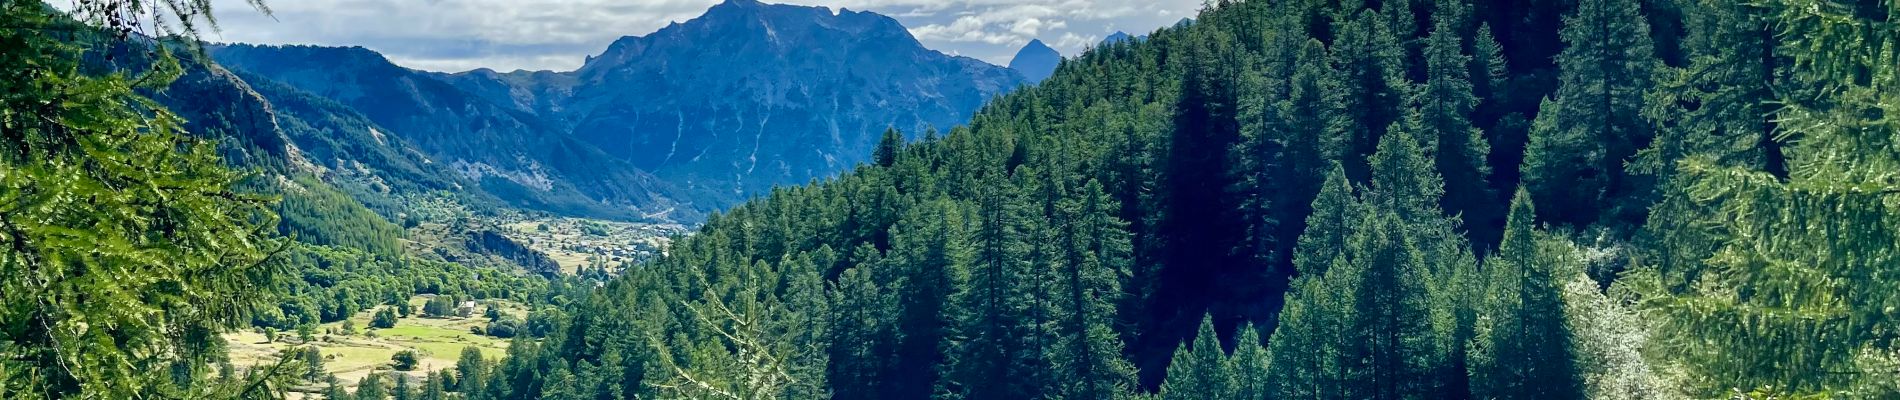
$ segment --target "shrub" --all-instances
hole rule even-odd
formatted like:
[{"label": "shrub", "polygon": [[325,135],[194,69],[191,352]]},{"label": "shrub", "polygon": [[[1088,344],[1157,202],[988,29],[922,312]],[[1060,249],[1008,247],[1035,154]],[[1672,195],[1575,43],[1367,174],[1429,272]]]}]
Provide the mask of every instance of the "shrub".
[{"label": "shrub", "polygon": [[392,355],[392,367],[399,371],[413,371],[419,362],[419,356],[414,350],[403,350]]}]

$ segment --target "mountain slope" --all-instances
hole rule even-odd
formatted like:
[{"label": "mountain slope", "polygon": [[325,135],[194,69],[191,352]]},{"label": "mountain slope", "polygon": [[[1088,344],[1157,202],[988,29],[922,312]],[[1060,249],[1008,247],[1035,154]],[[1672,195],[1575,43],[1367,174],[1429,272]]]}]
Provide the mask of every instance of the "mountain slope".
[{"label": "mountain slope", "polygon": [[1040,82],[1050,77],[1061,62],[1061,55],[1056,51],[1039,40],[1032,40],[1015,55],[1009,64],[1009,68],[1020,73],[1031,82]]},{"label": "mountain slope", "polygon": [[549,124],[571,130],[573,136],[681,187],[697,200],[729,205],[778,184],[803,182],[832,174],[863,160],[883,130],[894,127],[915,138],[930,128],[944,128],[967,121],[972,112],[990,98],[1022,84],[1023,78],[1011,71],[968,58],[948,56],[923,47],[896,20],[874,13],[732,0],[710,8],[703,16],[640,37],[623,37],[575,72],[497,72],[480,70],[440,77],[484,98],[541,116]]},{"label": "mountain slope", "polygon": [[360,48],[231,45],[212,48],[210,53],[220,64],[335,101],[352,109],[414,145],[430,156],[431,162],[443,165],[514,206],[568,214],[631,218],[673,211],[676,218],[696,218],[697,210],[682,206],[670,185],[550,127],[534,115],[473,96],[429,74],[396,66],[376,53]]}]

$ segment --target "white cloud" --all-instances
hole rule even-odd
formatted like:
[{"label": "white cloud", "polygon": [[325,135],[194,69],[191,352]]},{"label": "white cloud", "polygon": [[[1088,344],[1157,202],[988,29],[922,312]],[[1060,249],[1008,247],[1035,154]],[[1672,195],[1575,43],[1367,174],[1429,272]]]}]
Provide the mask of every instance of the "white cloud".
[{"label": "white cloud", "polygon": [[[383,53],[393,60],[412,68],[453,71],[485,67],[501,70],[526,69],[572,69],[622,35],[645,35],[670,23],[695,18],[720,0],[270,0],[273,16],[260,16],[242,0],[213,0],[222,30],[206,39],[229,42],[363,46]],[[1199,6],[1200,0],[1052,0],[1026,5],[1020,0],[778,0],[790,3],[874,11],[900,20],[924,45],[946,53],[970,56],[1003,65],[1018,47],[1038,37],[1064,53],[1072,56],[1118,28],[1138,34],[1170,24],[1181,15],[1191,15]]]}]

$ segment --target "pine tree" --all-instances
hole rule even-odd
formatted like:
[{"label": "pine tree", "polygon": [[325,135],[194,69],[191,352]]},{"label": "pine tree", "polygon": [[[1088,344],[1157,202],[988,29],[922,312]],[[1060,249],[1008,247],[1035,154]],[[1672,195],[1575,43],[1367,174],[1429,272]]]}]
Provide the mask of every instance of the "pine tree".
[{"label": "pine tree", "polygon": [[834,318],[819,264],[828,264],[824,259],[831,257],[828,249],[821,249],[818,256],[803,253],[790,257],[779,265],[781,279],[779,300],[783,305],[776,314],[782,314],[775,319],[773,331],[787,337],[782,340],[791,382],[784,396],[795,398],[815,398],[828,396],[830,392],[826,371],[829,362],[827,345]]},{"label": "pine tree", "polygon": [[324,392],[324,400],[354,400],[355,398],[342,384],[333,374],[327,378],[328,382]]},{"label": "pine tree", "polygon": [[[1287,304],[1280,316],[1280,322],[1269,343],[1270,360],[1268,385],[1275,398],[1348,399],[1346,368],[1358,360],[1347,360],[1344,319],[1351,310],[1353,292],[1347,285],[1350,278],[1342,274],[1304,274],[1293,283]],[[1350,271],[1344,260],[1335,258],[1332,264],[1339,269]]]},{"label": "pine tree", "polygon": [[1528,192],[1521,190],[1514,197],[1510,214],[1499,251],[1484,264],[1491,286],[1482,310],[1484,324],[1473,346],[1477,349],[1469,366],[1474,395],[1484,398],[1511,399],[1581,399],[1584,395],[1572,348],[1572,334],[1566,322],[1566,310],[1558,277],[1560,271],[1580,271],[1578,267],[1558,265],[1566,261],[1561,256],[1540,248],[1539,239],[1532,226],[1536,214]]},{"label": "pine tree", "polygon": [[416,393],[410,383],[412,379],[408,374],[398,374],[393,376],[395,380],[394,388],[391,392],[391,396],[393,400],[415,400]]},{"label": "pine tree", "polygon": [[[161,92],[183,73],[185,62],[173,50],[194,47],[201,27],[213,28],[210,1],[87,1],[63,12],[38,1],[0,1],[0,77],[0,143],[0,203],[7,204],[0,221],[0,325],[0,395],[57,398],[188,398],[257,397],[300,376],[296,368],[264,369],[280,373],[211,380],[211,368],[224,352],[218,333],[244,325],[265,300],[278,268],[265,262],[272,250],[284,245],[271,237],[278,222],[270,200],[244,188],[245,175],[223,164],[218,141],[187,131],[195,127],[146,94]],[[146,35],[176,37],[159,46]],[[274,364],[294,365],[293,351]],[[105,54],[126,54],[118,59],[101,60]]]},{"label": "pine tree", "polygon": [[1356,221],[1358,201],[1346,179],[1343,168],[1335,164],[1325,177],[1325,181],[1312,203],[1312,216],[1307,219],[1306,230],[1300,237],[1293,261],[1300,275],[1315,278],[1322,276],[1335,260],[1344,255],[1350,238],[1353,232],[1350,228]]},{"label": "pine tree", "polygon": [[885,130],[874,150],[872,158],[874,165],[885,167],[890,167],[894,165],[899,153],[905,148],[905,142],[901,133],[893,128]]},{"label": "pine tree", "polygon": [[1566,19],[1562,35],[1567,46],[1558,56],[1560,86],[1552,98],[1545,101],[1534,123],[1523,167],[1523,184],[1541,207],[1540,219],[1577,228],[1603,218],[1619,218],[1618,214],[1643,212],[1649,195],[1625,178],[1623,165],[1652,139],[1651,123],[1642,117],[1646,92],[1652,88],[1652,76],[1659,63],[1653,51],[1647,23],[1636,0],[1581,0],[1576,14]]},{"label": "pine tree", "polygon": [[418,398],[420,400],[451,400],[443,382],[444,378],[443,374],[439,372],[431,371],[425,381],[425,385]]},{"label": "pine tree", "polygon": [[1160,390],[1160,398],[1164,400],[1226,400],[1234,398],[1236,384],[1234,366],[1223,350],[1210,318],[1204,318],[1200,325],[1199,332],[1193,341],[1182,343],[1175,353],[1167,371],[1167,376]]},{"label": "pine tree", "polygon": [[1417,139],[1411,129],[1395,124],[1381,141],[1377,152],[1369,160],[1374,169],[1372,173],[1372,190],[1368,194],[1368,203],[1397,215],[1400,220],[1408,224],[1424,224],[1443,219],[1439,206],[1444,190],[1444,180],[1433,167],[1433,163],[1422,142]]},{"label": "pine tree", "polygon": [[[1335,165],[1313,203],[1313,215],[1295,253],[1295,264],[1300,274],[1291,285],[1286,306],[1279,317],[1279,324],[1269,344],[1271,358],[1269,384],[1275,398],[1343,399],[1345,382],[1343,372],[1350,360],[1345,359],[1344,323],[1354,294],[1348,285],[1353,270],[1343,266],[1349,240],[1354,234],[1353,226],[1359,222],[1357,201],[1345,179],[1343,169]],[[1331,273],[1334,267],[1345,268],[1347,272]]]},{"label": "pine tree", "polygon": [[835,398],[846,399],[874,398],[889,345],[890,335],[883,331],[894,325],[895,305],[892,298],[884,294],[863,265],[845,271],[841,274],[831,297],[836,317],[831,330],[828,380],[832,386]]}]

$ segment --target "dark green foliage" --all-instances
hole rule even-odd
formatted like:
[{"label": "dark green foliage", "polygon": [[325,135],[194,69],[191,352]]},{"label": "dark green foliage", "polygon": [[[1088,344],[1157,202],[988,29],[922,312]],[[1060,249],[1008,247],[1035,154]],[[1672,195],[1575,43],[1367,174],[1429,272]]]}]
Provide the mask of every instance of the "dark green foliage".
[{"label": "dark green foliage", "polygon": [[[225,165],[216,142],[196,136],[184,119],[144,93],[160,89],[185,73],[172,47],[189,43],[147,41],[131,32],[180,33],[184,42],[193,41],[210,8],[206,1],[83,1],[70,17],[34,0],[0,1],[0,88],[0,224],[0,357],[0,397],[47,398],[228,398],[264,395],[300,375],[293,350],[271,364],[281,368],[210,376],[224,352],[218,333],[240,327],[267,296],[255,287],[268,285],[281,271],[265,261],[282,243],[269,235],[277,220],[269,198],[245,192],[239,186],[245,175]],[[127,53],[114,64],[96,61],[111,53]],[[150,18],[176,22],[153,28]],[[81,25],[68,18],[81,18],[102,26]]]},{"label": "dark green foliage", "polygon": [[1539,206],[1540,220],[1578,228],[1601,219],[1639,223],[1650,202],[1647,185],[1627,175],[1623,166],[1653,138],[1653,124],[1644,118],[1645,94],[1651,87],[1655,70],[1660,66],[1653,49],[1648,26],[1639,11],[1638,0],[1581,0],[1576,14],[1566,19],[1562,35],[1566,46],[1557,59],[1562,83],[1556,93],[1545,101],[1533,125],[1523,167],[1523,183]]},{"label": "dark green foliage", "polygon": [[353,397],[358,400],[384,400],[388,398],[388,389],[383,382],[384,374],[372,372],[357,382],[357,389],[353,392]]},{"label": "dark green foliage", "polygon": [[418,360],[418,354],[412,350],[405,350],[395,353],[391,358],[392,364],[392,368],[399,371],[411,371],[417,366]]},{"label": "dark green foliage", "polygon": [[1420,89],[1411,123],[1419,139],[1429,144],[1436,170],[1444,177],[1445,189],[1441,204],[1445,212],[1461,216],[1467,223],[1468,233],[1477,243],[1491,243],[1498,213],[1488,182],[1490,171],[1488,159],[1491,150],[1482,133],[1471,121],[1479,99],[1474,96],[1470,66],[1473,59],[1464,53],[1458,25],[1466,11],[1460,2],[1446,1],[1439,3],[1435,12],[1432,33],[1425,41],[1424,52],[1427,79]]},{"label": "dark green foliage", "polygon": [[438,295],[430,298],[425,304],[422,311],[425,316],[437,318],[444,318],[454,315],[457,305],[454,297],[447,295]]},{"label": "dark green foliage", "polygon": [[1169,367],[1167,380],[1161,385],[1159,398],[1167,400],[1229,399],[1234,398],[1237,383],[1235,365],[1226,355],[1210,319],[1204,319],[1194,340],[1177,350]]},{"label": "dark green foliage", "polygon": [[1584,399],[1583,387],[1572,349],[1572,334],[1566,322],[1566,308],[1560,293],[1562,272],[1577,272],[1573,255],[1565,254],[1545,244],[1551,240],[1539,237],[1533,226],[1535,211],[1528,193],[1520,190],[1515,196],[1500,248],[1483,266],[1491,284],[1481,311],[1485,323],[1472,345],[1474,362],[1469,365],[1475,397],[1504,399]]},{"label": "dark green foliage", "polygon": [[[452,380],[431,375],[412,396],[435,399],[452,391],[472,399],[793,398],[890,399],[959,398],[1423,399],[1430,398],[1616,398],[1661,391],[1615,385],[1675,379],[1693,397],[1727,397],[1737,386],[1756,393],[1882,398],[1891,388],[1890,266],[1893,162],[1879,134],[1892,131],[1893,73],[1886,64],[1770,52],[1809,49],[1810,39],[1761,29],[1808,29],[1827,22],[1774,6],[1585,0],[1521,2],[1215,2],[1191,22],[1081,54],[1040,85],[998,98],[967,125],[908,144],[894,129],[871,151],[871,162],[833,179],[782,189],[714,217],[656,257],[608,274],[521,281],[445,266],[385,254],[375,247],[395,240],[372,206],[349,211],[359,187],[335,183],[334,218],[289,253],[305,277],[268,325],[306,326],[419,294],[437,294],[422,312],[438,317],[461,298],[528,297],[538,302],[526,319],[494,313],[485,333],[515,340],[494,366],[472,348],[464,352]],[[1650,71],[1662,67],[1648,40],[1673,58],[1674,14],[1689,20],[1682,62],[1650,82]],[[1520,193],[1506,219],[1500,189]]]},{"label": "dark green foliage", "polygon": [[370,322],[371,329],[383,329],[392,328],[398,323],[398,317],[393,307],[381,307],[374,314]]},{"label": "dark green foliage", "polygon": [[466,396],[471,396],[484,392],[484,386],[487,382],[489,369],[488,363],[479,348],[471,346],[462,350],[454,368],[455,380],[456,384],[453,390]]}]

